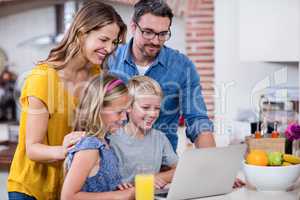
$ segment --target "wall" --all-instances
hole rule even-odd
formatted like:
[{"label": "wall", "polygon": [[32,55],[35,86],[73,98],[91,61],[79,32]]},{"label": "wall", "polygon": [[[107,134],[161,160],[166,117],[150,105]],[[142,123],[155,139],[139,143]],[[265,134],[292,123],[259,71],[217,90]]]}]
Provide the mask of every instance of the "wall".
[{"label": "wall", "polygon": [[215,81],[216,86],[215,109],[215,121],[217,133],[229,133],[233,130],[232,126],[239,110],[244,109],[252,109],[251,100],[251,95],[254,90],[265,87],[267,85],[265,81],[270,77],[270,85],[276,85],[274,75],[280,79],[284,79],[284,85],[289,86],[298,86],[298,63],[277,63],[255,62],[240,62],[239,57],[239,45],[238,41],[239,35],[238,19],[239,19],[238,1],[234,0],[215,0]]},{"label": "wall", "polygon": [[[4,49],[8,55],[11,69],[20,74],[31,69],[38,60],[46,58],[52,46],[38,46],[30,44],[24,45],[19,44],[29,39],[38,36],[50,34],[54,33],[55,22],[54,21],[54,8],[51,7],[36,9],[5,17],[0,18],[0,47]],[[184,53],[185,53],[185,40],[182,39],[178,40],[178,38],[185,38],[185,22],[183,17],[175,17],[171,31],[173,32],[171,39],[166,44]],[[129,24],[131,17],[132,7],[130,6],[114,3],[110,3],[113,5],[123,18],[125,22]],[[128,40],[130,37],[130,31],[128,31]]]},{"label": "wall", "polygon": [[300,24],[300,0],[290,0],[286,1],[278,0],[239,0],[239,18],[241,22],[239,27],[240,35],[240,56],[243,61],[253,60],[260,61],[264,60],[273,61],[292,61],[299,60]]},{"label": "wall", "polygon": [[48,7],[24,12],[18,14],[0,18],[0,47],[4,49],[8,55],[9,60],[11,69],[15,71],[19,74],[32,68],[36,62],[40,59],[44,59],[48,54],[50,47],[40,47],[28,45],[23,46],[19,44],[33,37],[53,33],[54,31],[54,10],[52,7]]},{"label": "wall", "polygon": [[189,0],[187,5],[186,20],[186,27],[187,55],[194,63],[196,65],[197,71],[200,75],[200,83],[202,88],[202,92],[207,109],[207,112],[210,119],[214,118],[215,107],[214,98],[215,93],[214,88],[214,63],[215,61],[214,54],[214,1],[213,0]]}]

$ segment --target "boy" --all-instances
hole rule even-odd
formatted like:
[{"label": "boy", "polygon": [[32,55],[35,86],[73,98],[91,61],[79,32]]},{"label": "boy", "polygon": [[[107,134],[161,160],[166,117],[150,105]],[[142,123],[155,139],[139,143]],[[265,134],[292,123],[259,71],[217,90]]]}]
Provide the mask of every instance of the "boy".
[{"label": "boy", "polygon": [[[177,155],[174,152],[170,143],[165,134],[151,127],[159,116],[161,100],[163,96],[162,91],[158,83],[154,80],[146,76],[137,76],[128,81],[129,94],[134,98],[132,104],[128,111],[129,121],[124,128],[120,128],[116,133],[110,136],[110,143],[113,148],[114,149],[119,160],[119,165],[123,183],[124,182],[133,182],[135,175],[146,168],[148,172],[155,174],[155,188],[162,188],[167,184],[171,182],[178,159]],[[171,169],[160,173],[161,166],[167,166]]]}]

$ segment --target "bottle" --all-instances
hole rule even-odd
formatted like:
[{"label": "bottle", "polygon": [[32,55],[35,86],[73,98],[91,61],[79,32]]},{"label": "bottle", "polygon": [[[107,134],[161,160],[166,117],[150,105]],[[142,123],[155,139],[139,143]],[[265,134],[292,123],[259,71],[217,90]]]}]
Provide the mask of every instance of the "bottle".
[{"label": "bottle", "polygon": [[279,134],[280,135],[278,131],[277,130],[277,122],[274,122],[274,131],[272,131],[271,136],[271,138],[279,138]]},{"label": "bottle", "polygon": [[257,139],[262,138],[262,136],[261,132],[257,130],[256,132],[255,130],[255,138]]},{"label": "bottle", "polygon": [[261,138],[262,138],[262,135],[260,129],[261,131],[261,127],[262,125],[260,121],[258,121],[257,124],[257,126],[254,136],[256,139]]}]

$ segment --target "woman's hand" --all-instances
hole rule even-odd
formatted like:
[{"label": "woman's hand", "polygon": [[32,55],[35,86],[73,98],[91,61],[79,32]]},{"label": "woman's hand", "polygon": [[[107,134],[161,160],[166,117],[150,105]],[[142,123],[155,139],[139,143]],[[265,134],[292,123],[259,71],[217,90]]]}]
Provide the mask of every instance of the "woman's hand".
[{"label": "woman's hand", "polygon": [[72,132],[66,135],[64,138],[62,146],[63,146],[63,151],[64,155],[66,155],[68,151],[72,149],[74,147],[74,143],[75,144],[85,136],[85,132],[83,131],[75,131],[73,132]]}]

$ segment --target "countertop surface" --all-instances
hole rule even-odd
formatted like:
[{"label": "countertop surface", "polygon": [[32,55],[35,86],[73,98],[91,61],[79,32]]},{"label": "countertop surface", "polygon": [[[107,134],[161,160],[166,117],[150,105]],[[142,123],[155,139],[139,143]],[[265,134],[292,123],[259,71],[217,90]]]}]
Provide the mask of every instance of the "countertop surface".
[{"label": "countertop surface", "polygon": [[290,191],[258,191],[249,186],[246,181],[244,174],[241,169],[239,172],[237,177],[243,181],[246,182],[246,186],[240,188],[234,189],[231,193],[223,195],[216,196],[204,198],[199,198],[199,200],[300,200],[300,178],[297,180],[293,187],[294,189]]},{"label": "countertop surface", "polygon": [[[294,189],[290,191],[258,191],[254,189],[251,187],[246,183],[246,186],[239,188],[235,189],[230,193],[223,195],[214,196],[210,197],[194,199],[197,200],[300,200],[300,177],[296,182],[293,187]],[[242,170],[240,170],[237,176],[242,181],[246,182],[244,174],[243,174]]]},{"label": "countertop surface", "polygon": [[279,191],[258,191],[249,189],[246,187],[242,187],[244,188],[236,189],[231,193],[224,195],[216,196],[204,198],[199,198],[199,200],[299,200],[300,198],[300,190],[299,188],[295,190],[289,192]]}]

